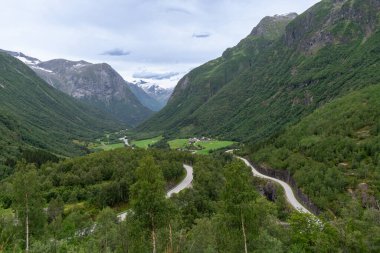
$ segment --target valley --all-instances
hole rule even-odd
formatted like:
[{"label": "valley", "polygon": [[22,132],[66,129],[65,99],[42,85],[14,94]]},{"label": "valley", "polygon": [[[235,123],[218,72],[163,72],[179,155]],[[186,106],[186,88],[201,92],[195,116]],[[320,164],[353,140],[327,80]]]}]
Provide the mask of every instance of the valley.
[{"label": "valley", "polygon": [[[28,47],[21,41],[13,41],[10,50],[0,50],[0,252],[63,252],[161,253],[310,252],[380,252],[380,2],[376,0],[330,0],[277,3],[228,1],[196,3],[190,0],[185,3],[161,1],[137,4],[132,1],[101,3],[61,3],[59,13],[46,14],[57,6],[49,2],[43,9],[34,1],[30,8],[41,28],[51,16],[58,31],[49,33],[55,43],[47,36],[36,45],[31,33]],[[254,17],[275,7],[288,14],[268,16],[254,22]],[[244,37],[237,37],[248,21],[250,33]],[[59,33],[69,35],[66,40],[57,40]],[[300,5],[298,14],[287,10]],[[42,38],[40,29],[34,29],[36,35]],[[14,38],[8,34],[4,45]],[[67,17],[70,21],[59,24]]]},{"label": "valley", "polygon": [[[186,139],[181,139],[167,140],[162,137],[164,136],[159,136],[147,139],[135,140],[130,140],[127,136],[110,141],[106,134],[106,137],[102,140],[98,138],[95,142],[91,142],[86,146],[91,150],[95,151],[104,150],[110,150],[120,148],[125,146],[129,146],[134,147],[145,149],[156,147],[160,148],[165,147],[176,150],[193,153],[194,154],[201,154],[206,155],[211,153],[214,151],[223,150],[234,145],[238,145],[238,142],[215,140],[210,138],[204,137],[199,138],[195,137],[190,138]],[[115,135],[121,135],[118,131]]]}]

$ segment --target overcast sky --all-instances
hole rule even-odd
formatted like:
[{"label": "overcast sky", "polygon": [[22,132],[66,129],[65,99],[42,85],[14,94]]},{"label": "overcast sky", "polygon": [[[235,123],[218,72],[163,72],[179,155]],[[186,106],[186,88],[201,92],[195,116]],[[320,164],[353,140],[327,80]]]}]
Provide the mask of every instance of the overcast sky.
[{"label": "overcast sky", "polygon": [[19,51],[42,60],[61,58],[73,60],[86,60],[94,63],[107,62],[112,66],[128,81],[143,79],[158,83],[163,86],[172,86],[189,70],[221,55],[226,48],[233,46],[250,33],[252,29],[264,16],[294,12],[301,13],[319,1],[315,0],[155,0],[0,0],[1,11],[0,20],[0,48],[15,51]]}]

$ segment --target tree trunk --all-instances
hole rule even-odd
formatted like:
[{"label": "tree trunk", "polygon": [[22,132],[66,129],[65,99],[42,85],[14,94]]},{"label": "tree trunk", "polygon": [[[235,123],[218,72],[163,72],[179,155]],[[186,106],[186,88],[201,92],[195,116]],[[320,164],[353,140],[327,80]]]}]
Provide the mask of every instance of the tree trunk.
[{"label": "tree trunk", "polygon": [[26,228],[26,252],[29,252],[29,214],[28,197],[28,193],[25,194],[26,206],[26,218],[25,222]]},{"label": "tree trunk", "polygon": [[152,229],[152,241],[153,253],[156,253],[156,238],[155,231],[156,230]]},{"label": "tree trunk", "polygon": [[244,241],[245,253],[248,253],[247,246],[247,240],[246,235],[244,222],[244,218],[242,214],[241,215],[241,222],[243,237]]},{"label": "tree trunk", "polygon": [[105,235],[105,252],[107,252],[108,244],[108,236],[107,233],[108,235],[107,230],[106,228]]},{"label": "tree trunk", "polygon": [[151,219],[152,229],[152,243],[153,253],[156,253],[156,235],[155,230],[154,219],[152,215]]},{"label": "tree trunk", "polygon": [[169,234],[170,246],[169,253],[173,253],[173,245],[172,232],[172,228],[170,222],[169,225]]}]

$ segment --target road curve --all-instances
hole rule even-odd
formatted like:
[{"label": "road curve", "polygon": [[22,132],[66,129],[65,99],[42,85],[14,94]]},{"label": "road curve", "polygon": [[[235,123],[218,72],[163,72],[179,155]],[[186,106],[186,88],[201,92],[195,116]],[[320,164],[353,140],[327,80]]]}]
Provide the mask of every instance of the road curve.
[{"label": "road curve", "polygon": [[[191,186],[193,179],[193,167],[189,165],[183,164],[184,169],[185,167],[186,173],[186,177],[176,186],[167,192],[166,197],[169,198],[174,194],[178,193],[183,190],[187,188],[191,187]],[[130,209],[117,215],[117,218],[121,221],[125,220],[127,216],[130,211]]]},{"label": "road curve", "polygon": [[190,187],[193,180],[193,167],[189,165],[183,164],[184,169],[185,167],[186,173],[186,177],[176,186],[167,192],[167,193],[166,197],[169,198],[174,194],[178,193],[183,190]]},{"label": "road curve", "polygon": [[278,179],[274,178],[264,175],[257,171],[247,159],[238,156],[234,156],[237,158],[241,160],[249,167],[250,167],[254,176],[257,177],[273,181],[281,185],[285,191],[285,193],[288,203],[301,213],[305,213],[310,214],[312,213],[302,205],[296,198],[291,187],[286,183]]}]

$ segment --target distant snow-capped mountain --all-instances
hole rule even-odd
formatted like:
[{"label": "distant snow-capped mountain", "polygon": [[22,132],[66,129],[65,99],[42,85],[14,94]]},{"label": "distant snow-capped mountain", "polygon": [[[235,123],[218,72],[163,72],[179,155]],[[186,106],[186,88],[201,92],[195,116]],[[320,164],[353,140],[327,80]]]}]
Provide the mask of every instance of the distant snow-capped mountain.
[{"label": "distant snow-capped mountain", "polygon": [[149,95],[154,98],[158,101],[164,105],[166,105],[167,102],[171,95],[173,91],[173,88],[164,88],[154,83],[147,82],[142,80],[138,81],[136,81],[132,84],[134,84],[142,89]]}]

